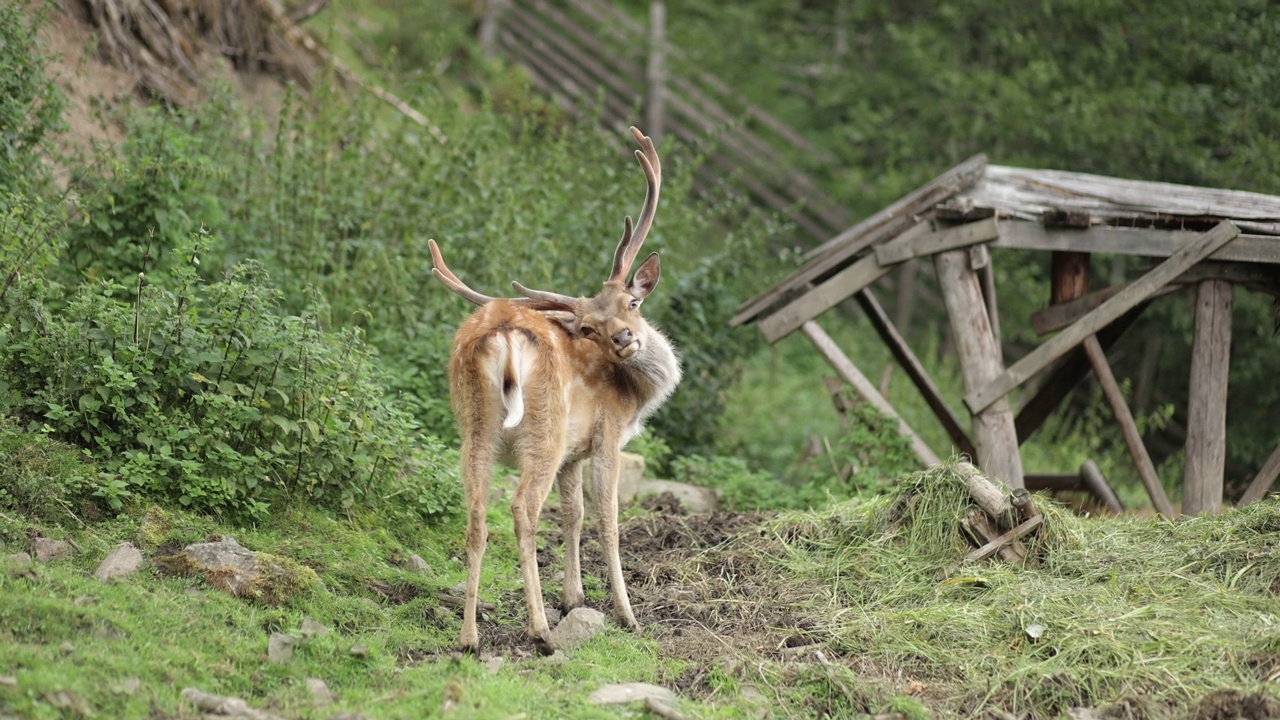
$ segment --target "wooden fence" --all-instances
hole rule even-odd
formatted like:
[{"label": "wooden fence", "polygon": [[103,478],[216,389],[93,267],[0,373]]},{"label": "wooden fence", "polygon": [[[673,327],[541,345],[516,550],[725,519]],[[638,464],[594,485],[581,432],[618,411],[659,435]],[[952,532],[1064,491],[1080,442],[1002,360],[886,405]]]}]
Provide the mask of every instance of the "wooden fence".
[{"label": "wooden fence", "polygon": [[573,113],[601,102],[608,117],[618,119],[622,132],[637,109],[643,109],[643,130],[657,140],[669,136],[691,143],[710,136],[719,140],[694,179],[698,188],[705,191],[723,180],[738,187],[757,203],[790,216],[812,245],[822,243],[848,227],[846,212],[817,186],[816,182],[787,159],[790,152],[810,158],[818,165],[834,159],[763,109],[748,102],[715,76],[700,71],[679,71],[690,64],[683,53],[666,41],[664,3],[651,2],[648,25],[640,23],[603,0],[489,0],[479,36],[486,52],[501,54],[525,67],[536,85]]}]

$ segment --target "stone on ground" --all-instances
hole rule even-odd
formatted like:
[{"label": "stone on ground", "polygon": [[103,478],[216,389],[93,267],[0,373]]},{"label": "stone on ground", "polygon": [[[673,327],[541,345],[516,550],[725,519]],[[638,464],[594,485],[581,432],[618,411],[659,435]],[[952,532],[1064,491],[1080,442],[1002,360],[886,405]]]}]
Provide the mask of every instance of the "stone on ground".
[{"label": "stone on ground", "polygon": [[639,483],[638,493],[642,496],[658,495],[668,491],[678,500],[688,513],[706,513],[714,511],[718,508],[718,494],[716,490],[672,481],[655,479],[645,479]]},{"label": "stone on ground", "polygon": [[331,631],[328,627],[311,618],[304,618],[301,624],[300,630],[303,635],[308,638],[315,636],[321,636],[328,635]]},{"label": "stone on ground", "polygon": [[129,541],[119,544],[102,562],[94,573],[95,578],[104,582],[119,578],[127,577],[137,571],[143,560],[141,553]]},{"label": "stone on ground", "polygon": [[597,610],[585,607],[579,607],[569,612],[556,626],[551,633],[551,646],[558,650],[568,651],[579,647],[596,634],[605,626],[605,615]]},{"label": "stone on ground", "polygon": [[432,572],[430,566],[418,554],[412,554],[404,565],[405,569],[423,574],[429,576]]},{"label": "stone on ground", "polygon": [[268,661],[277,664],[288,664],[292,659],[294,647],[303,641],[299,638],[289,634],[273,632],[269,637],[268,648]]},{"label": "stone on ground", "polygon": [[665,688],[647,683],[637,682],[622,684],[606,685],[593,692],[589,698],[591,702],[601,705],[612,705],[638,702],[642,703],[650,699],[663,705],[674,707],[678,701],[677,695],[672,691]]},{"label": "stone on ground", "polygon": [[324,680],[319,678],[306,678],[305,683],[308,690],[317,704],[324,705],[331,704],[336,698]]},{"label": "stone on ground", "polygon": [[156,556],[153,562],[163,570],[173,575],[202,577],[207,583],[236,597],[249,598],[270,605],[282,605],[295,595],[320,586],[320,581],[314,571],[290,559],[266,553],[251,551],[241,546],[232,538],[224,536],[217,541],[189,545],[177,554],[169,556]]},{"label": "stone on ground", "polygon": [[72,547],[70,543],[60,540],[52,540],[47,538],[39,537],[32,540],[32,548],[36,560],[40,562],[46,563],[56,559],[67,557],[72,553]]}]

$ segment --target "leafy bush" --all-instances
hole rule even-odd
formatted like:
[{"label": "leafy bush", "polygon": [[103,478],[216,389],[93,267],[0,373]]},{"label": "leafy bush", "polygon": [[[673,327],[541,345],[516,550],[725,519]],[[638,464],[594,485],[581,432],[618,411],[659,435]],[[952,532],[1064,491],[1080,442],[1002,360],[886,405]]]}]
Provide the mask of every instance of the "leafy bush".
[{"label": "leafy bush", "polygon": [[217,252],[217,243],[208,234],[196,233],[189,244],[177,249],[183,262],[170,273],[140,274],[132,285],[106,280],[82,284],[61,312],[50,313],[38,298],[5,308],[11,320],[0,329],[0,368],[9,385],[4,401],[8,408],[56,437],[81,445],[108,473],[93,493],[114,509],[133,496],[172,497],[191,509],[260,516],[283,497],[305,497],[336,507],[379,503],[389,495],[401,496],[401,507],[425,517],[443,513],[455,506],[456,485],[451,476],[450,454],[434,438],[415,443],[413,419],[390,402],[371,351],[355,328],[332,333],[318,327],[314,309],[297,316],[278,313],[281,297],[259,262],[234,264],[221,281],[205,284],[196,272],[203,256]]},{"label": "leafy bush", "polygon": [[[40,155],[43,143],[48,135],[62,126],[61,112],[64,98],[53,82],[44,75],[46,60],[39,50],[37,34],[40,19],[20,3],[4,3],[0,8],[0,194],[31,189],[34,183],[44,178],[44,173]],[[0,207],[4,204],[5,197],[0,197]]]},{"label": "leafy bush", "polygon": [[[866,493],[884,493],[893,489],[898,479],[919,469],[920,463],[912,449],[910,440],[899,432],[897,422],[866,402],[856,401],[846,413],[848,425],[844,432],[831,440],[824,453],[809,459],[798,475],[801,481],[823,488],[839,499],[846,499]],[[853,397],[853,389],[845,388],[843,392]]]},{"label": "leafy bush", "polygon": [[671,463],[672,478],[677,481],[700,486],[714,488],[720,491],[720,503],[726,509],[740,511],[789,509],[806,507],[808,494],[801,488],[786,485],[768,473],[751,470],[744,460],[736,457],[691,455],[676,458]]},{"label": "leafy bush", "polygon": [[98,481],[95,466],[85,461],[78,448],[20,428],[9,418],[0,417],[0,452],[6,460],[0,467],[0,510],[11,512],[25,518],[36,518],[55,523],[66,523],[76,517],[79,500],[88,496]]}]

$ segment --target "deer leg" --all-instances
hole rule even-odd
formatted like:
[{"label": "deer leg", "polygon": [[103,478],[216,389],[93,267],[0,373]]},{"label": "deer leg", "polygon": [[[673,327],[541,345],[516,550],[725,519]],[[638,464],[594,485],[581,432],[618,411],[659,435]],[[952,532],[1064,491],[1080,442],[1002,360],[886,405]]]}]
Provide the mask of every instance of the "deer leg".
[{"label": "deer leg", "polygon": [[[625,584],[620,561],[617,488],[619,479],[619,458],[617,451],[598,454],[591,459],[593,494],[597,503],[597,512],[600,541],[603,547],[608,573],[614,617],[621,625],[634,631],[639,631],[639,625],[634,617]],[[617,447],[616,441],[611,447]]]},{"label": "deer leg", "polygon": [[550,462],[521,462],[523,472],[513,498],[511,507],[529,616],[529,636],[541,654],[548,655],[553,652],[550,642],[550,630],[546,617],[543,601],[537,559],[536,533],[541,508],[555,480],[559,457]]},{"label": "deer leg", "polygon": [[561,500],[561,515],[564,540],[564,579],[562,589],[562,610],[566,614],[573,609],[582,606],[585,601],[581,571],[580,544],[583,516],[583,496],[581,462],[566,464],[561,470],[557,479]]},{"label": "deer leg", "polygon": [[463,651],[478,654],[479,646],[477,623],[477,610],[480,573],[487,540],[486,511],[485,506],[493,469],[494,449],[487,443],[477,443],[469,436],[463,443],[461,453],[462,461],[461,468],[465,488],[468,513],[466,536],[466,551],[468,566],[463,624],[460,639],[460,646]]}]

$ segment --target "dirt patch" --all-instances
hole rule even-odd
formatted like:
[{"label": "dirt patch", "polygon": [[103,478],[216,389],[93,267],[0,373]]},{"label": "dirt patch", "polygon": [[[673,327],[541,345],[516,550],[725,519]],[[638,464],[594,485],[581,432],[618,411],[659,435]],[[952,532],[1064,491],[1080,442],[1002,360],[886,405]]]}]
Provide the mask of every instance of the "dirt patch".
[{"label": "dirt patch", "polygon": [[1190,717],[1196,720],[1263,720],[1280,716],[1280,702],[1262,693],[1247,693],[1232,689],[1226,689],[1209,695],[1202,699]]}]

